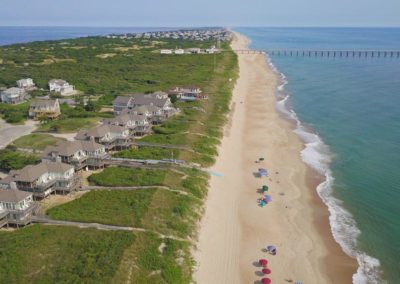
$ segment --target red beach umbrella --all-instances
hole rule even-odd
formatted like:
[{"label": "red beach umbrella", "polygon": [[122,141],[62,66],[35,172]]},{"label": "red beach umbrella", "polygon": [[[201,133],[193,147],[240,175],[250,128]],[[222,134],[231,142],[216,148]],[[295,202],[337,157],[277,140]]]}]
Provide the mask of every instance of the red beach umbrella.
[{"label": "red beach umbrella", "polygon": [[270,274],[271,272],[271,270],[267,268],[263,268],[265,269],[262,269],[263,274]]},{"label": "red beach umbrella", "polygon": [[271,279],[267,278],[262,278],[261,282],[264,284],[270,284],[271,283]]},{"label": "red beach umbrella", "polygon": [[260,259],[259,262],[259,264],[265,267],[268,263],[269,262],[265,259]]}]

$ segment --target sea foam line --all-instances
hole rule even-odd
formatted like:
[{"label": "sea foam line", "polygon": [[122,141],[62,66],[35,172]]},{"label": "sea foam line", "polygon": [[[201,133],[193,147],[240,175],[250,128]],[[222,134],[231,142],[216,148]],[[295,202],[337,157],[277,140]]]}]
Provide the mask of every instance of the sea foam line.
[{"label": "sea foam line", "polygon": [[272,70],[278,75],[280,83],[277,87],[277,94],[278,100],[276,105],[278,110],[290,119],[296,122],[296,127],[294,131],[304,142],[305,147],[301,152],[301,157],[304,162],[323,176],[325,180],[317,186],[316,190],[321,199],[328,207],[330,227],[335,240],[341,247],[345,253],[351,257],[356,259],[358,263],[358,268],[352,279],[354,284],[374,284],[383,283],[383,280],[379,278],[380,272],[380,264],[379,260],[368,255],[357,248],[357,240],[361,232],[358,228],[356,222],[351,214],[342,206],[343,202],[333,196],[333,188],[334,178],[330,166],[333,156],[328,147],[316,133],[304,126],[298,118],[294,110],[288,106],[289,94],[285,93],[285,86],[288,82],[285,75],[279,71],[277,67],[272,62],[270,57],[266,56],[267,61]]}]

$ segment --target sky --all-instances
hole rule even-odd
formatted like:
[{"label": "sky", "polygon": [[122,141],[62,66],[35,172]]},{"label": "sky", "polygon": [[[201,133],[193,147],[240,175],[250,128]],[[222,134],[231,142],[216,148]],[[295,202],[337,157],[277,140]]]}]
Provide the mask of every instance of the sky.
[{"label": "sky", "polygon": [[160,27],[226,26],[230,27],[247,26],[307,26],[388,27],[400,27],[400,0],[240,0],[122,0],[0,0],[0,26],[91,26]]}]

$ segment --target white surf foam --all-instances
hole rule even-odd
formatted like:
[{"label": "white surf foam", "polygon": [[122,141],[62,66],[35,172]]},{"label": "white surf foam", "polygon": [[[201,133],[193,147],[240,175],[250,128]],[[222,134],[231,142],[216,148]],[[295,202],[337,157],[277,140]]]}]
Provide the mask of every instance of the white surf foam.
[{"label": "white surf foam", "polygon": [[385,283],[380,277],[380,264],[379,260],[368,255],[357,248],[357,240],[361,232],[358,228],[356,223],[350,212],[349,212],[342,206],[343,202],[333,196],[333,188],[334,178],[331,171],[330,166],[333,156],[328,147],[317,134],[310,129],[304,126],[298,118],[294,110],[289,107],[289,94],[285,93],[285,86],[288,82],[285,75],[280,72],[267,55],[267,60],[273,71],[279,75],[280,83],[277,88],[277,109],[288,118],[295,121],[297,125],[294,131],[303,141],[305,146],[301,153],[302,160],[313,169],[325,177],[325,181],[318,185],[316,190],[321,199],[327,206],[330,214],[329,219],[332,233],[335,240],[341,247],[346,254],[356,259],[358,263],[358,268],[352,279],[354,284],[372,284]]}]

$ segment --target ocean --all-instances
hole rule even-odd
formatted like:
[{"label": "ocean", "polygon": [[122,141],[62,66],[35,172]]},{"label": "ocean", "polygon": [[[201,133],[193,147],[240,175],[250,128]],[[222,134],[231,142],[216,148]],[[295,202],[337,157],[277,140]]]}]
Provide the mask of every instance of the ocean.
[{"label": "ocean", "polygon": [[19,43],[25,43],[34,41],[55,40],[67,39],[90,36],[108,35],[113,33],[117,34],[130,33],[138,33],[156,31],[174,30],[179,28],[142,27],[0,27],[0,46]]},{"label": "ocean", "polygon": [[[318,186],[317,190],[322,200],[329,207],[331,228],[335,239],[347,254],[357,259],[359,266],[357,273],[353,277],[353,283],[400,283],[400,58],[355,58],[297,57],[270,55],[267,59],[280,77],[281,83],[277,91],[278,100],[277,108],[298,123],[295,132],[304,140],[305,148],[301,154],[304,161],[313,168],[326,177],[326,181]],[[238,28],[237,31],[252,39],[251,49],[327,49],[400,50],[400,29],[396,28]]]}]

